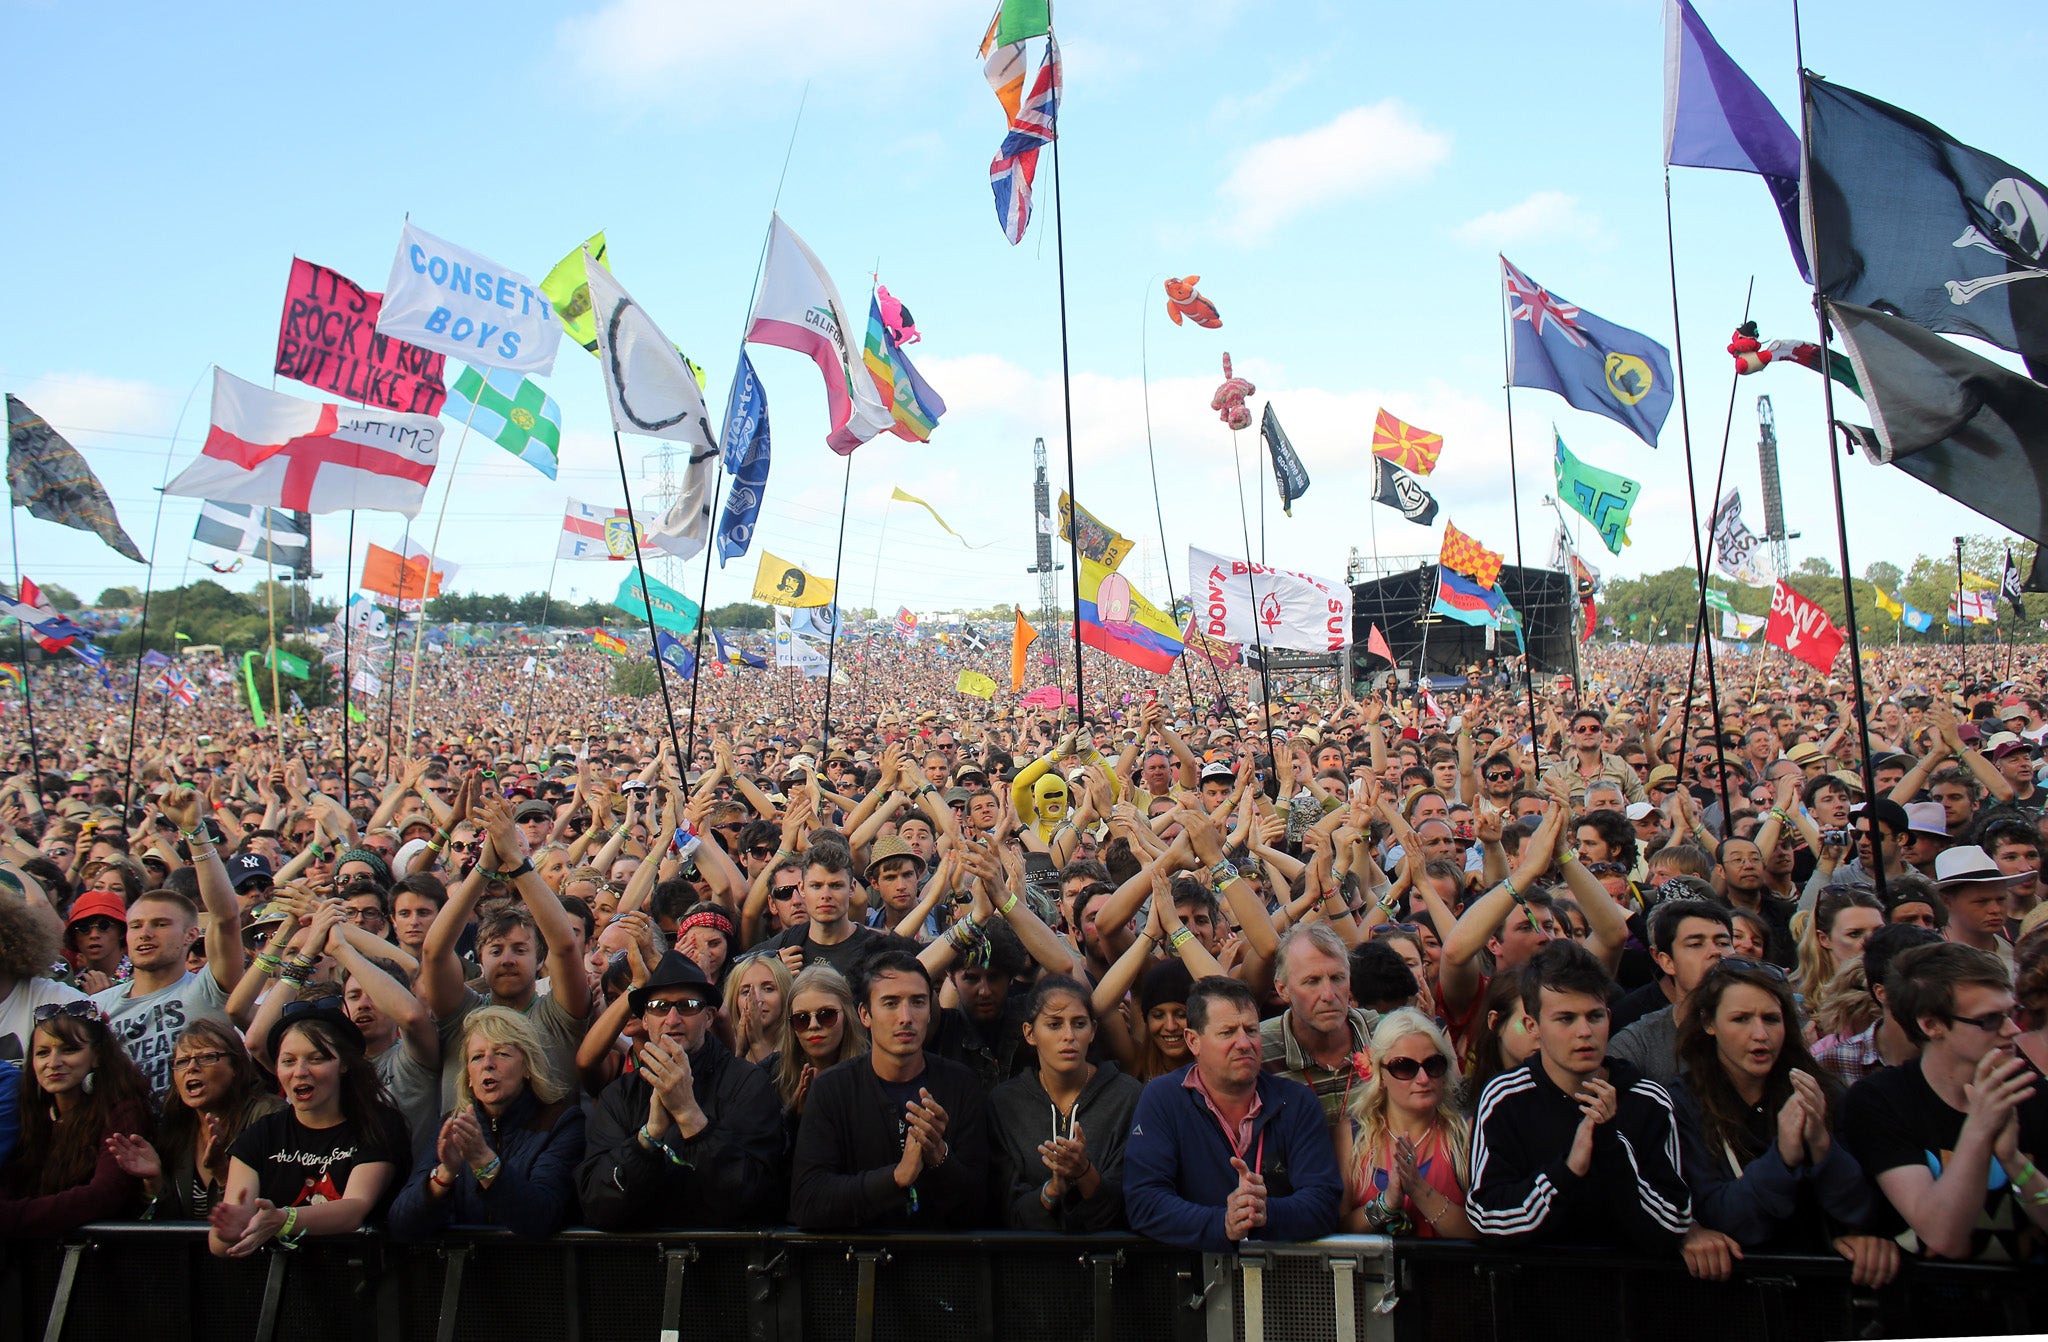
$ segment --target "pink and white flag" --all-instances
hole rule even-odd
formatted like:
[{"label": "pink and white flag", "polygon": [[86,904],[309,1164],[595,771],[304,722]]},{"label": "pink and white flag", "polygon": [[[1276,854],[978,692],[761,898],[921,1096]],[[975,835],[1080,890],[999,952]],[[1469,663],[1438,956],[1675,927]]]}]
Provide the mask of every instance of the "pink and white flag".
[{"label": "pink and white flag", "polygon": [[785,347],[813,358],[823,375],[832,429],[826,443],[843,456],[895,426],[891,409],[881,401],[853,340],[859,327],[818,258],[778,215],[773,216],[762,278],[745,337],[746,341]]}]

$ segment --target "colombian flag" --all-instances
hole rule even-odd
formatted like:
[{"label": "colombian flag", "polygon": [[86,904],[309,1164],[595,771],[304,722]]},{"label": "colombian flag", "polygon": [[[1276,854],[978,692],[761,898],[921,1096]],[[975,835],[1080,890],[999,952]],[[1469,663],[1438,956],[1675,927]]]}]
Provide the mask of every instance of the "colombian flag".
[{"label": "colombian flag", "polygon": [[1083,556],[1079,616],[1081,642],[1137,667],[1164,675],[1184,649],[1176,622],[1145,599],[1123,575]]}]

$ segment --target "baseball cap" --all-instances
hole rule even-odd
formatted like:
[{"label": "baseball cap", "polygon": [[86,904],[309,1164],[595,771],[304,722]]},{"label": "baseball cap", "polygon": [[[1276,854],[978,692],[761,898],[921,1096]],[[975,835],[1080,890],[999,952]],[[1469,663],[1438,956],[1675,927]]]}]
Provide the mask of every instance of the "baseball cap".
[{"label": "baseball cap", "polygon": [[1205,765],[1200,772],[1199,781],[1204,783],[1212,780],[1235,781],[1236,771],[1232,764],[1225,760],[1215,760]]},{"label": "baseball cap", "polygon": [[224,864],[230,876],[232,886],[237,892],[254,880],[272,878],[273,870],[268,860],[259,853],[248,851],[231,855]]}]

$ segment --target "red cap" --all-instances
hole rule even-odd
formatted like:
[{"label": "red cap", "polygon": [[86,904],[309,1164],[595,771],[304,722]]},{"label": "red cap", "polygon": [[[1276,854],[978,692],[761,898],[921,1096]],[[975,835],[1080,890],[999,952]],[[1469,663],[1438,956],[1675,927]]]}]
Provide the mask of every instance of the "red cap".
[{"label": "red cap", "polygon": [[110,892],[91,890],[79,895],[72,904],[66,923],[67,929],[91,918],[98,917],[110,918],[125,926],[128,910],[122,896]]}]

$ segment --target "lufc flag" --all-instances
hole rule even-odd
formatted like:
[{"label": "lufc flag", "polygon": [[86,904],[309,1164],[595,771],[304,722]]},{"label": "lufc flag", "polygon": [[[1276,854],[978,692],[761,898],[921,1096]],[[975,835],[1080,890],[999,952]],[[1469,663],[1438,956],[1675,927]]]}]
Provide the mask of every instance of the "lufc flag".
[{"label": "lufc flag", "polygon": [[1616,419],[1653,447],[1674,399],[1674,385],[1668,353],[1663,346],[1638,332],[1610,323],[1569,303],[1539,285],[1502,257],[1502,277],[1512,333],[1508,363],[1509,385],[1554,391],[1576,408]]}]

